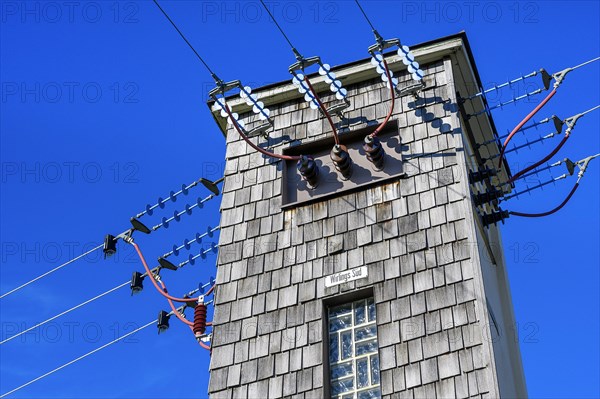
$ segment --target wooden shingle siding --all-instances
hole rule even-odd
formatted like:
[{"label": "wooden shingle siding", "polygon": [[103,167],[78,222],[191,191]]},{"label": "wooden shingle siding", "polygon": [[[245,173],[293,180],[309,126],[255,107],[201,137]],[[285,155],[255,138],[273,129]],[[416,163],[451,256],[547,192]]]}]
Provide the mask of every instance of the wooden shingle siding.
[{"label": "wooden shingle siding", "polygon": [[[222,212],[209,392],[212,398],[264,398],[269,397],[326,398],[327,337],[323,337],[323,300],[361,288],[372,287],[376,307],[381,363],[381,386],[384,397],[473,397],[498,397],[491,369],[477,291],[474,237],[469,237],[472,210],[466,179],[467,168],[455,104],[450,95],[454,92],[452,72],[444,69],[444,61],[422,66],[429,84],[421,96],[429,99],[424,106],[408,95],[397,102],[393,118],[398,121],[407,178],[287,211],[281,211],[282,164],[251,150],[231,128],[227,133],[226,174],[221,208]],[[276,152],[298,139],[305,143],[331,135],[329,126],[321,116],[301,100],[270,106],[277,127],[268,142]],[[389,92],[378,79],[347,87],[352,106],[345,117],[375,123],[387,113]],[[369,267],[368,278],[326,288],[323,276],[362,265]],[[239,115],[248,127],[258,119],[252,113]],[[401,82],[409,79],[405,72],[397,72]],[[325,104],[333,100],[330,94],[322,93]],[[351,129],[366,127],[364,122]]]}]

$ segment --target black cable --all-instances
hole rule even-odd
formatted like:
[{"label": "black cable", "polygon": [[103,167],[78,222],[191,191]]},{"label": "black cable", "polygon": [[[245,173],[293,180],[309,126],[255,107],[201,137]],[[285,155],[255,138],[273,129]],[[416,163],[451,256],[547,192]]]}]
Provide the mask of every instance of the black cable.
[{"label": "black cable", "polygon": [[299,56],[301,57],[299,53],[281,27],[271,12],[266,5],[263,0],[259,0],[275,24],[288,43],[294,53],[297,57]]},{"label": "black cable", "polygon": [[157,0],[153,0],[154,4],[158,7],[163,14],[172,25],[186,43],[209,72],[212,76],[214,80],[218,82],[220,80],[217,76],[208,65],[187,39],[184,35],[165,11],[160,5]]},{"label": "black cable", "polygon": [[531,218],[548,216],[558,211],[564,207],[569,201],[579,186],[579,181],[573,187],[568,196],[564,199],[562,203],[553,209],[549,211],[541,213],[525,213],[513,211],[509,211],[509,214],[514,216],[527,217]]},{"label": "black cable", "polygon": [[374,32],[375,31],[377,30],[375,28],[368,17],[366,13],[360,4],[358,0],[355,0],[356,3],[366,20]]}]

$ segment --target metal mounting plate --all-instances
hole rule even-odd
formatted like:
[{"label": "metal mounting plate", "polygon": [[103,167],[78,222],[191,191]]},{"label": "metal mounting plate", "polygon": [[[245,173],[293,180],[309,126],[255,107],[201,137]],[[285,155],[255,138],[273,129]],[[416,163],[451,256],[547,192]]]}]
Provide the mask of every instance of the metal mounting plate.
[{"label": "metal mounting plate", "polygon": [[284,154],[297,155],[312,155],[319,168],[319,182],[316,188],[311,189],[301,177],[297,170],[295,161],[285,161],[283,172],[282,208],[285,209],[326,199],[353,191],[363,190],[370,186],[379,185],[389,181],[404,177],[402,155],[402,146],[398,128],[397,121],[391,120],[383,131],[377,134],[385,151],[385,161],[383,169],[378,171],[367,158],[363,149],[364,137],[374,131],[377,125],[371,126],[351,132],[340,134],[340,143],[346,146],[353,162],[353,173],[349,180],[344,180],[340,172],[336,170],[330,158],[330,152],[334,144],[334,139],[331,137],[302,145],[295,146],[284,150]]}]

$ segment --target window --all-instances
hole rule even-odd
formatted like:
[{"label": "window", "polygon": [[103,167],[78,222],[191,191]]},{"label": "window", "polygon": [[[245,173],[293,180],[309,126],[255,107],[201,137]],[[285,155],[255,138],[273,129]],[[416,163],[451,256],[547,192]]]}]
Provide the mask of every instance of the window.
[{"label": "window", "polygon": [[379,362],[375,306],[373,297],[329,308],[328,315],[330,387],[332,398],[343,399],[358,399],[381,398],[380,385]]}]

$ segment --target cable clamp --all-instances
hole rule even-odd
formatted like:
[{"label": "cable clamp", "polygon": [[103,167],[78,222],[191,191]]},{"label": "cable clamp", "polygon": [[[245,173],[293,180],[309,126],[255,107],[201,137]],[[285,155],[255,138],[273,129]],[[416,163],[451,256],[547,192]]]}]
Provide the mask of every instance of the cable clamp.
[{"label": "cable clamp", "polygon": [[129,244],[133,244],[134,242],[134,240],[132,236],[125,236],[124,238],[123,236],[123,241]]},{"label": "cable clamp", "polygon": [[331,114],[333,114],[337,115],[340,119],[344,119],[343,111],[348,108],[351,104],[349,100],[345,99],[344,100],[344,101],[329,107],[328,110]]},{"label": "cable clamp", "polygon": [[577,184],[579,182],[583,176],[587,168],[590,161],[595,158],[599,156],[600,156],[600,154],[595,154],[597,155],[589,156],[575,163],[579,168]]},{"label": "cable clamp", "polygon": [[373,31],[377,43],[372,45],[368,47],[368,50],[371,55],[376,51],[382,52],[386,49],[395,46],[400,46],[400,40],[396,38],[385,40],[382,38],[376,30]]},{"label": "cable clamp", "polygon": [[298,61],[290,66],[288,69],[290,73],[297,70],[303,70],[307,67],[316,64],[321,63],[321,59],[317,56],[313,57],[305,58],[297,54],[296,58],[297,58]]},{"label": "cable clamp", "polygon": [[269,139],[269,133],[266,131],[273,127],[273,122],[269,119],[268,121],[257,126],[251,129],[247,132],[247,137],[251,137],[260,136],[266,140]]},{"label": "cable clamp", "polygon": [[551,77],[555,79],[555,82],[553,86],[555,89],[558,88],[565,78],[568,73],[574,69],[572,68],[567,68],[554,74]]},{"label": "cable clamp", "polygon": [[579,119],[584,116],[584,112],[579,114],[575,115],[565,119],[563,123],[567,125],[567,128],[565,132],[565,135],[569,135],[574,128],[578,120]]},{"label": "cable clamp", "polygon": [[421,90],[425,88],[425,84],[422,80],[418,82],[411,83],[401,88],[400,89],[400,85],[396,86],[396,91],[400,97],[402,97],[408,95],[412,95],[416,98],[418,94]]},{"label": "cable clamp", "polygon": [[216,94],[220,93],[224,95],[225,95],[225,93],[241,85],[241,83],[238,79],[234,81],[226,82],[221,81],[217,83],[216,87],[209,91],[209,96],[214,99],[216,100]]},{"label": "cable clamp", "polygon": [[197,337],[198,340],[203,342],[205,343],[209,343],[211,341],[212,337],[212,333],[208,334],[207,334]]}]

